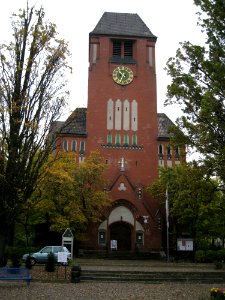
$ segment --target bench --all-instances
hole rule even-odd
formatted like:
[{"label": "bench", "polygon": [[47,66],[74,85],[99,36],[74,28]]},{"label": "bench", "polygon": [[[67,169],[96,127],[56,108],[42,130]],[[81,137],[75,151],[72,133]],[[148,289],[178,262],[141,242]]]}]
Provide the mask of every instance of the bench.
[{"label": "bench", "polygon": [[32,280],[30,273],[29,274],[29,269],[25,268],[7,268],[3,267],[5,268],[0,268],[0,280],[23,280],[27,282],[27,286],[29,286],[30,282],[31,278]]}]

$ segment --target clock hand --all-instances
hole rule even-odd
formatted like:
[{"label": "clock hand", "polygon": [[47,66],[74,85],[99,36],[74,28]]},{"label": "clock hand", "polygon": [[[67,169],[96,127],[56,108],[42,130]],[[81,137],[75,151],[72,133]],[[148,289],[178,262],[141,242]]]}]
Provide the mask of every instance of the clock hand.
[{"label": "clock hand", "polygon": [[121,76],[120,82],[122,82],[123,78],[127,75],[124,74],[126,73],[120,72]]},{"label": "clock hand", "polygon": [[119,70],[119,73],[122,77],[124,73]]}]

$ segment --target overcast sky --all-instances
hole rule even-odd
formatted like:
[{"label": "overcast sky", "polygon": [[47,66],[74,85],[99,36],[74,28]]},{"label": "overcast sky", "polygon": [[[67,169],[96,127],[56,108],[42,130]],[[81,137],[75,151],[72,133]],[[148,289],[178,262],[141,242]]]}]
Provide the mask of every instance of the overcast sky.
[{"label": "overcast sky", "polygon": [[[175,121],[176,117],[180,114],[179,108],[174,106],[166,107],[163,106],[166,96],[166,88],[170,81],[164,69],[167,61],[171,56],[175,56],[176,49],[179,47],[179,42],[188,41],[199,44],[203,43],[203,38],[200,27],[197,26],[197,7],[193,4],[193,0],[115,0],[111,1],[107,0],[66,0],[62,1],[52,0],[29,0],[30,6],[35,4],[38,9],[43,4],[46,19],[56,24],[59,36],[69,42],[69,49],[72,55],[72,59],[71,64],[73,69],[73,73],[70,79],[69,89],[71,90],[70,106],[70,110],[74,110],[77,107],[86,107],[87,103],[88,67],[88,50],[89,34],[95,27],[104,12],[114,12],[137,13],[157,38],[156,49],[156,60],[158,111],[166,113],[171,120]],[[10,18],[13,12],[18,12],[19,8],[25,8],[27,0],[6,0],[1,2],[0,19],[0,45],[7,39],[13,40],[10,32],[11,22]]]}]

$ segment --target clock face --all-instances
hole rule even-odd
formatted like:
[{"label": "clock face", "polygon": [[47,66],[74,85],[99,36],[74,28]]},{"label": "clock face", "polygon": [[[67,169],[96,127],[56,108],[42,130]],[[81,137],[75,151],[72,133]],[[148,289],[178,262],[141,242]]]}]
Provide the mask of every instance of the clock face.
[{"label": "clock face", "polygon": [[132,82],[134,77],[133,72],[130,68],[123,66],[118,66],[118,67],[114,69],[112,76],[114,81],[118,84],[122,85],[126,85]]}]

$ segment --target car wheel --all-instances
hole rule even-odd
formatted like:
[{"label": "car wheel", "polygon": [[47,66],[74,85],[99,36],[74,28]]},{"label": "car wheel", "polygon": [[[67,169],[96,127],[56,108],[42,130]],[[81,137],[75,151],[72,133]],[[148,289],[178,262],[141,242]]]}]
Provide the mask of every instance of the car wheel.
[{"label": "car wheel", "polygon": [[30,260],[31,265],[33,266],[37,263],[36,262],[35,258],[31,257]]}]

